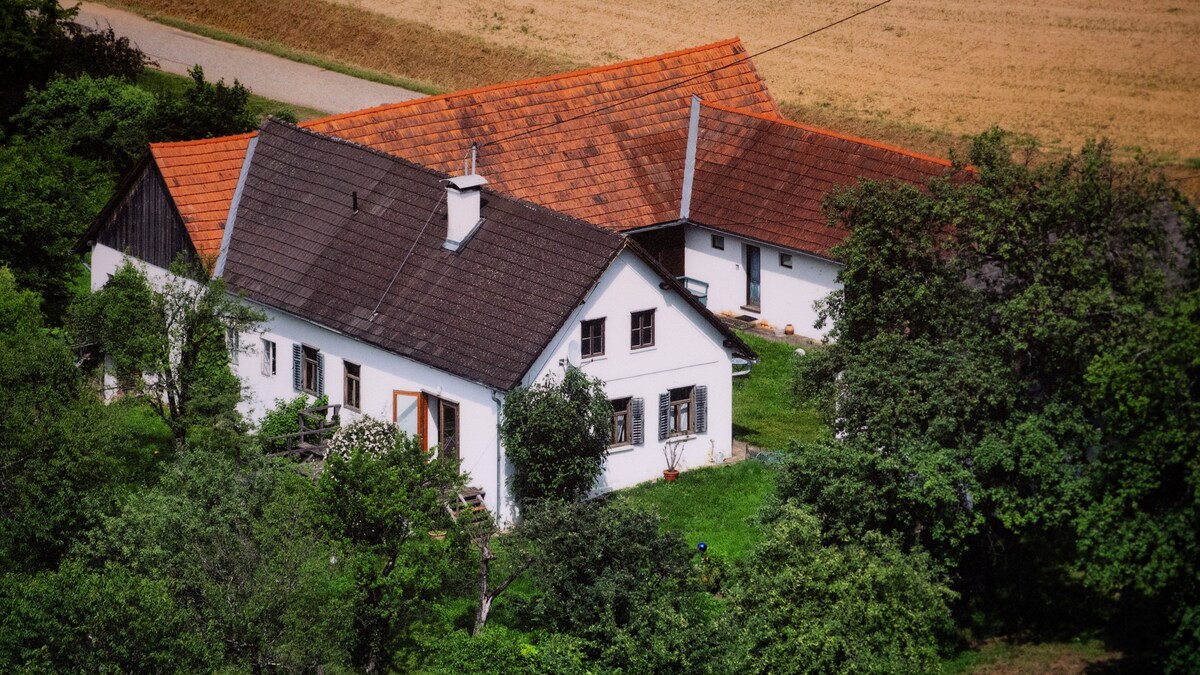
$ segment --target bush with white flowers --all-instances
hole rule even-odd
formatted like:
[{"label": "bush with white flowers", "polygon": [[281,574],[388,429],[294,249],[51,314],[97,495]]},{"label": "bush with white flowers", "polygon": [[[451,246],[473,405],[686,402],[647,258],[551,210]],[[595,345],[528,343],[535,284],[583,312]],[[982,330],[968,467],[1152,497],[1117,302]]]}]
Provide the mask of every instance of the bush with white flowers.
[{"label": "bush with white flowers", "polygon": [[339,428],[332,437],[329,447],[330,454],[336,454],[348,459],[355,448],[373,457],[380,457],[388,453],[395,447],[401,431],[395,424],[367,416],[362,416],[354,421]]}]

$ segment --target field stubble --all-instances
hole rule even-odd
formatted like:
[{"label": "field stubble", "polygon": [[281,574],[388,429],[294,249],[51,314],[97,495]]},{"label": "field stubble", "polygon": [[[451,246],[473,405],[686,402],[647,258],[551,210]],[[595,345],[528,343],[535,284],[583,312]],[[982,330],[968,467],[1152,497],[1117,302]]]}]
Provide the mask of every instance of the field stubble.
[{"label": "field stubble", "polygon": [[[1182,168],[1200,156],[1200,51],[1200,4],[1193,0],[899,0],[847,23],[756,59],[755,64],[788,114],[797,119],[942,155],[965,137],[994,125],[1035,136],[1048,148],[1070,149],[1090,138],[1108,137],[1126,152],[1136,148]],[[571,68],[651,55],[739,35],[752,53],[869,6],[872,0],[830,3],[812,0],[451,0],[438,3],[413,0],[103,0],[147,13],[171,16],[450,90],[552,73]]]}]

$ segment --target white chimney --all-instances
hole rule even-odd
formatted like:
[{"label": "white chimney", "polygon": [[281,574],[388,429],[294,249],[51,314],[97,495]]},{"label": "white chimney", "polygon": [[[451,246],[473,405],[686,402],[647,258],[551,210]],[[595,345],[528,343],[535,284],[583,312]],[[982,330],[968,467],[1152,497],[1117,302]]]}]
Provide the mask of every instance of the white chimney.
[{"label": "white chimney", "polygon": [[456,251],[481,222],[480,213],[481,188],[488,182],[480,175],[473,173],[467,175],[451,177],[447,181],[447,237],[443,247],[449,250]]}]

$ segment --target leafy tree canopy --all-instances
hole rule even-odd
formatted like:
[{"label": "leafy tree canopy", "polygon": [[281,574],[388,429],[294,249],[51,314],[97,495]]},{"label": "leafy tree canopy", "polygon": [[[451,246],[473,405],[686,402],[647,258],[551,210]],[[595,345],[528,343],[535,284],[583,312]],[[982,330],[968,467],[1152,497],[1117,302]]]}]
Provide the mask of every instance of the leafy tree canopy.
[{"label": "leafy tree canopy", "polygon": [[77,258],[70,251],[89,223],[101,209],[113,190],[112,179],[96,162],[73,156],[54,138],[46,137],[0,147],[0,240],[0,266],[8,267],[22,286],[42,295],[49,322],[58,325],[70,299],[69,282],[79,269]]},{"label": "leafy tree canopy", "polygon": [[26,137],[54,136],[73,155],[104,164],[117,174],[130,169],[146,150],[150,131],[156,121],[158,102],[154,95],[134,85],[115,77],[95,78],[84,74],[75,78],[55,77],[44,90],[31,92],[24,107],[12,118],[17,133]]},{"label": "leafy tree canopy", "polygon": [[100,31],[89,31],[73,22],[79,7],[63,8],[57,0],[4,0],[0,5],[0,120],[5,120],[22,106],[28,88],[41,88],[55,73],[70,77],[85,73],[98,77],[112,76],[130,81],[141,72],[148,60],[144,53],[130,44],[127,38],[115,36],[111,28]]},{"label": "leafy tree canopy", "polygon": [[799,361],[798,394],[822,402],[839,441],[800,447],[780,497],[813,506],[836,538],[849,540],[873,529],[896,535],[912,549],[928,549],[939,564],[956,569],[963,588],[971,587],[1011,561],[1039,556],[1033,542],[1066,542],[1059,550],[1070,556],[1074,536],[1080,535],[1081,552],[1101,563],[1087,574],[1098,585],[1158,592],[1188,572],[1194,580],[1195,480],[1194,404],[1196,315],[1186,299],[1195,289],[1196,214],[1146,162],[1117,163],[1107,143],[1088,144],[1078,154],[1032,162],[1032,148],[1015,147],[1008,136],[995,130],[976,139],[968,159],[973,168],[919,187],[867,181],[832,195],[825,205],[831,217],[853,233],[841,247],[843,290],[832,293],[821,309],[837,341]]},{"label": "leafy tree canopy", "polygon": [[523,507],[548,499],[576,501],[589,494],[602,470],[610,435],[609,427],[612,410],[600,380],[588,376],[577,368],[569,368],[557,383],[548,375],[545,380],[513,391],[506,397],[501,431],[506,453],[515,470],[510,482],[516,500]]},{"label": "leafy tree canopy", "polygon": [[193,426],[234,428],[242,422],[235,408],[240,399],[240,384],[229,368],[229,334],[253,331],[264,316],[227,292],[221,279],[204,279],[206,273],[198,271],[199,280],[172,275],[159,281],[159,288],[153,288],[141,270],[126,261],[101,290],[80,301],[72,309],[70,323],[80,342],[98,349],[109,358],[120,390],[142,396],[169,426],[178,444]]}]

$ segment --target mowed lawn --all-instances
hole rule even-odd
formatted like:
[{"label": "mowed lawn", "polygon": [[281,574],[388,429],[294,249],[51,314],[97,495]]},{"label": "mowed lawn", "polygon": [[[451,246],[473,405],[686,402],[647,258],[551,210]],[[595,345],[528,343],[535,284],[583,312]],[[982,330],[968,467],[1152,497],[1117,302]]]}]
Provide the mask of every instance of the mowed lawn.
[{"label": "mowed lawn", "polygon": [[760,539],[761,533],[754,521],[763,503],[774,487],[774,468],[760,461],[748,460],[735,464],[706,467],[683,472],[675,483],[668,483],[660,479],[619,492],[614,498],[633,505],[655,511],[664,517],[666,528],[681,531],[691,547],[702,541],[708,545],[710,552],[726,560],[741,559]]},{"label": "mowed lawn", "polygon": [[749,333],[738,333],[759,355],[760,363],[754,365],[749,375],[735,378],[733,392],[733,433],[735,438],[769,450],[785,450],[791,441],[811,441],[824,434],[828,428],[820,419],[816,411],[807,407],[798,407],[792,394],[794,371],[797,355],[795,346],[788,343],[772,341]]},{"label": "mowed lawn", "polygon": [[[707,467],[684,472],[674,484],[658,480],[619,492],[615,498],[656,511],[664,517],[666,527],[681,531],[691,546],[704,541],[712,553],[728,560],[741,559],[758,542],[761,533],[754,521],[764,502],[774,489],[774,465],[754,460],[747,460],[736,464]],[[796,356],[794,344],[772,341],[747,333],[738,333],[758,354],[760,359],[749,375],[735,379],[733,395],[733,432],[735,438],[766,449],[785,450],[792,441],[814,440],[827,430],[814,410],[796,407],[792,392],[792,380]]]}]

